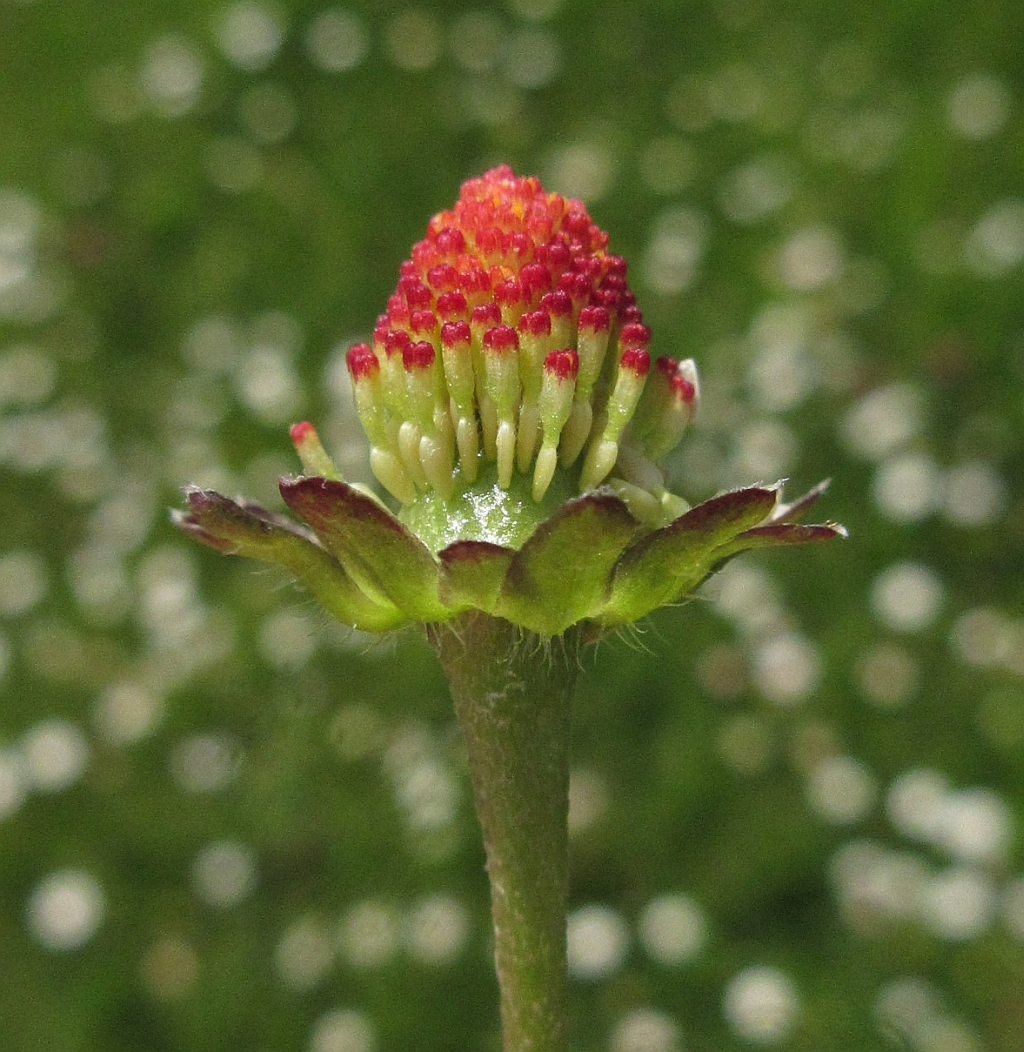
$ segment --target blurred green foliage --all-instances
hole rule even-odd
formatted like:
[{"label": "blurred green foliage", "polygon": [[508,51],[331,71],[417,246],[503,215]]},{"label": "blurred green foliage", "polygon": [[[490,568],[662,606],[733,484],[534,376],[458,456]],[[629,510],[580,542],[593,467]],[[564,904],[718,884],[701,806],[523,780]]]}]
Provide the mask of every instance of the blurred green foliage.
[{"label": "blurred green foliage", "polygon": [[732,484],[791,477],[790,492],[832,474],[824,512],[850,526],[849,543],[736,562],[698,600],[655,616],[636,641],[608,641],[587,657],[576,709],[573,833],[573,1036],[577,1052],[725,1052],[745,1048],[1017,1052],[1024,1036],[1024,502],[1024,193],[1024,7],[1010,0],[826,5],[757,1],[318,4],[272,0],[134,4],[0,0],[0,1029],[11,1051],[387,1052],[496,1049],[497,1025],[482,856],[444,682],[419,634],[380,643],[340,632],[280,579],[190,547],[166,523],[181,484],[194,481],[275,504],[275,477],[294,468],[285,427],[309,416],[353,475],[365,470],[339,355],[371,327],[429,216],[454,201],[460,181],[500,161],[584,200],[625,258],[657,352],[696,357],[704,385],[703,415],[673,464],[677,490],[699,499]]}]

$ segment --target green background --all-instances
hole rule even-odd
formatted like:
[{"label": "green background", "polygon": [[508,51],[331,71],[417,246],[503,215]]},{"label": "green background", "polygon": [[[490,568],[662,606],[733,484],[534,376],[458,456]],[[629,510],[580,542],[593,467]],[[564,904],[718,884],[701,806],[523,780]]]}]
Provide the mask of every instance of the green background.
[{"label": "green background", "polygon": [[[444,680],[418,631],[378,643],[337,629],[280,577],[190,546],[167,523],[182,484],[195,482],[278,505],[273,481],[294,469],[286,425],[308,416],[353,477],[366,470],[340,364],[345,347],[367,334],[430,215],[454,202],[460,181],[502,161],[587,204],[629,271],[657,353],[696,358],[703,382],[702,415],[671,463],[675,488],[695,500],[730,485],[788,477],[790,495],[831,475],[821,514],[849,526],[849,542],[737,561],[694,602],[656,614],[634,639],[607,641],[585,659],[575,713],[572,1046],[579,1052],[726,1052],[747,1048],[1009,1052],[1024,1049],[1024,501],[1024,281],[1024,8],[1013,0],[852,3],[511,1],[507,4],[110,3],[0,0],[0,1034],[10,1051],[431,1052],[498,1048],[482,853]],[[677,940],[650,936],[650,904],[669,895],[681,922]]]}]

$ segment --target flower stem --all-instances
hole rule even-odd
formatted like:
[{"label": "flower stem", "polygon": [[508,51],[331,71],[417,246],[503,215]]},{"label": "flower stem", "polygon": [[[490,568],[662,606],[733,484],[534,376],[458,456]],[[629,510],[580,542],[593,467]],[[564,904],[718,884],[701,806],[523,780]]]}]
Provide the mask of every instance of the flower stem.
[{"label": "flower stem", "polygon": [[471,611],[447,623],[430,626],[430,637],[446,673],[467,745],[477,813],[482,827],[491,889],[496,966],[500,989],[504,1052],[565,1052],[567,1045],[566,1002],[566,951],[568,771],[572,692],[576,676],[578,636],[573,630],[549,643],[524,633],[507,621]]}]

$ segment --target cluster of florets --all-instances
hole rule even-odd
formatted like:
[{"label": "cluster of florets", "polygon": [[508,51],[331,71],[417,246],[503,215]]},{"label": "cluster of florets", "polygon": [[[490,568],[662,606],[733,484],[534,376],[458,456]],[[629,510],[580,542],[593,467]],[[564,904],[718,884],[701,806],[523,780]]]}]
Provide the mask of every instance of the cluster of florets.
[{"label": "cluster of florets", "polygon": [[505,166],[465,183],[455,208],[437,214],[401,269],[398,285],[376,325],[371,343],[352,346],[347,357],[359,417],[370,442],[372,470],[383,486],[404,505],[430,489],[447,499],[458,484],[472,486],[483,462],[495,464],[498,486],[507,489],[515,472],[532,476],[532,498],[542,500],[559,465],[568,470],[582,457],[577,486],[581,493],[602,484],[615,469],[615,486],[630,498],[639,493],[658,503],[665,493],[656,463],[675,446],[696,409],[698,388],[694,362],[662,358],[651,368],[649,334],[627,281],[625,260],[606,251],[607,235],[594,224],[581,203],[543,190],[537,178],[518,178]]},{"label": "cluster of florets", "polygon": [[186,492],[188,509],[174,514],[176,525],[204,545],[286,568],[342,623],[380,632],[411,622],[440,623],[472,610],[546,637],[559,636],[573,625],[587,624],[587,638],[636,621],[661,605],[678,601],[727,560],[747,549],[810,543],[846,535],[836,524],[805,526],[795,522],[825,491],[823,483],[792,504],[781,504],[779,487],[754,486],[721,494],[693,508],[666,488],[658,462],[677,444],[696,409],[699,388],[693,362],[649,358],[650,335],[627,283],[625,262],[606,252],[607,236],[595,226],[580,203],[544,192],[536,178],[517,178],[504,166],[466,183],[454,208],[436,215],[410,257],[371,341],[347,352],[356,408],[369,440],[373,473],[402,506],[395,514],[367,488],[343,481],[310,423],[295,424],[291,432],[305,475],[280,479],[280,493],[297,522],[246,501],[191,487]]}]

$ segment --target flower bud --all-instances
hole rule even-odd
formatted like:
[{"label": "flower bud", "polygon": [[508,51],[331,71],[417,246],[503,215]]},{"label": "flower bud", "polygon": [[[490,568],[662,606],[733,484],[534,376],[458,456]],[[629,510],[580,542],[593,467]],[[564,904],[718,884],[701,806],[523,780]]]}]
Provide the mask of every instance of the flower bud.
[{"label": "flower bud", "polygon": [[625,260],[607,252],[607,239],[580,203],[543,191],[540,182],[499,167],[465,183],[454,207],[435,216],[405,262],[369,343],[356,343],[346,354],[356,412],[370,445],[369,468],[400,507],[396,515],[368,488],[343,481],[311,424],[296,423],[290,434],[306,475],[281,479],[280,494],[299,523],[244,501],[193,488],[186,490],[187,510],[173,515],[183,532],[218,551],[247,556],[288,569],[340,622],[379,632],[412,622],[443,622],[473,609],[549,638],[585,621],[590,638],[643,617],[657,606],[676,602],[732,556],[746,549],[810,543],[846,535],[835,523],[806,527],[793,521],[821,496],[823,484],[793,504],[780,504],[778,487],[755,486],[719,495],[693,508],[667,489],[658,463],[676,446],[696,411],[700,390],[694,361],[661,357],[651,368],[651,335],[629,287]]},{"label": "flower bud", "polygon": [[[599,485],[614,472],[619,450],[635,436],[645,455],[661,457],[677,443],[686,414],[676,409],[659,372],[656,393],[642,401],[651,332],[643,323],[628,283],[625,260],[606,251],[608,236],[593,223],[582,204],[543,191],[537,179],[518,178],[502,166],[466,183],[454,208],[436,215],[400,270],[399,282],[375,335],[385,419],[369,414],[371,448],[382,449],[381,432],[388,436],[417,495],[435,491],[445,496],[476,483],[482,464],[491,463],[499,487],[509,489],[515,475],[533,476],[532,497],[541,501],[557,471],[574,472],[569,485],[582,493]],[[550,352],[573,352],[573,384],[559,387],[568,404],[557,428],[543,422],[540,401]],[[409,366],[409,347],[426,342],[438,354],[431,366]],[[378,454],[373,459],[389,473],[381,482],[395,495],[395,467]],[[544,450],[544,467],[538,471],[534,460]],[[402,485],[403,503],[410,503],[410,490]]]}]

